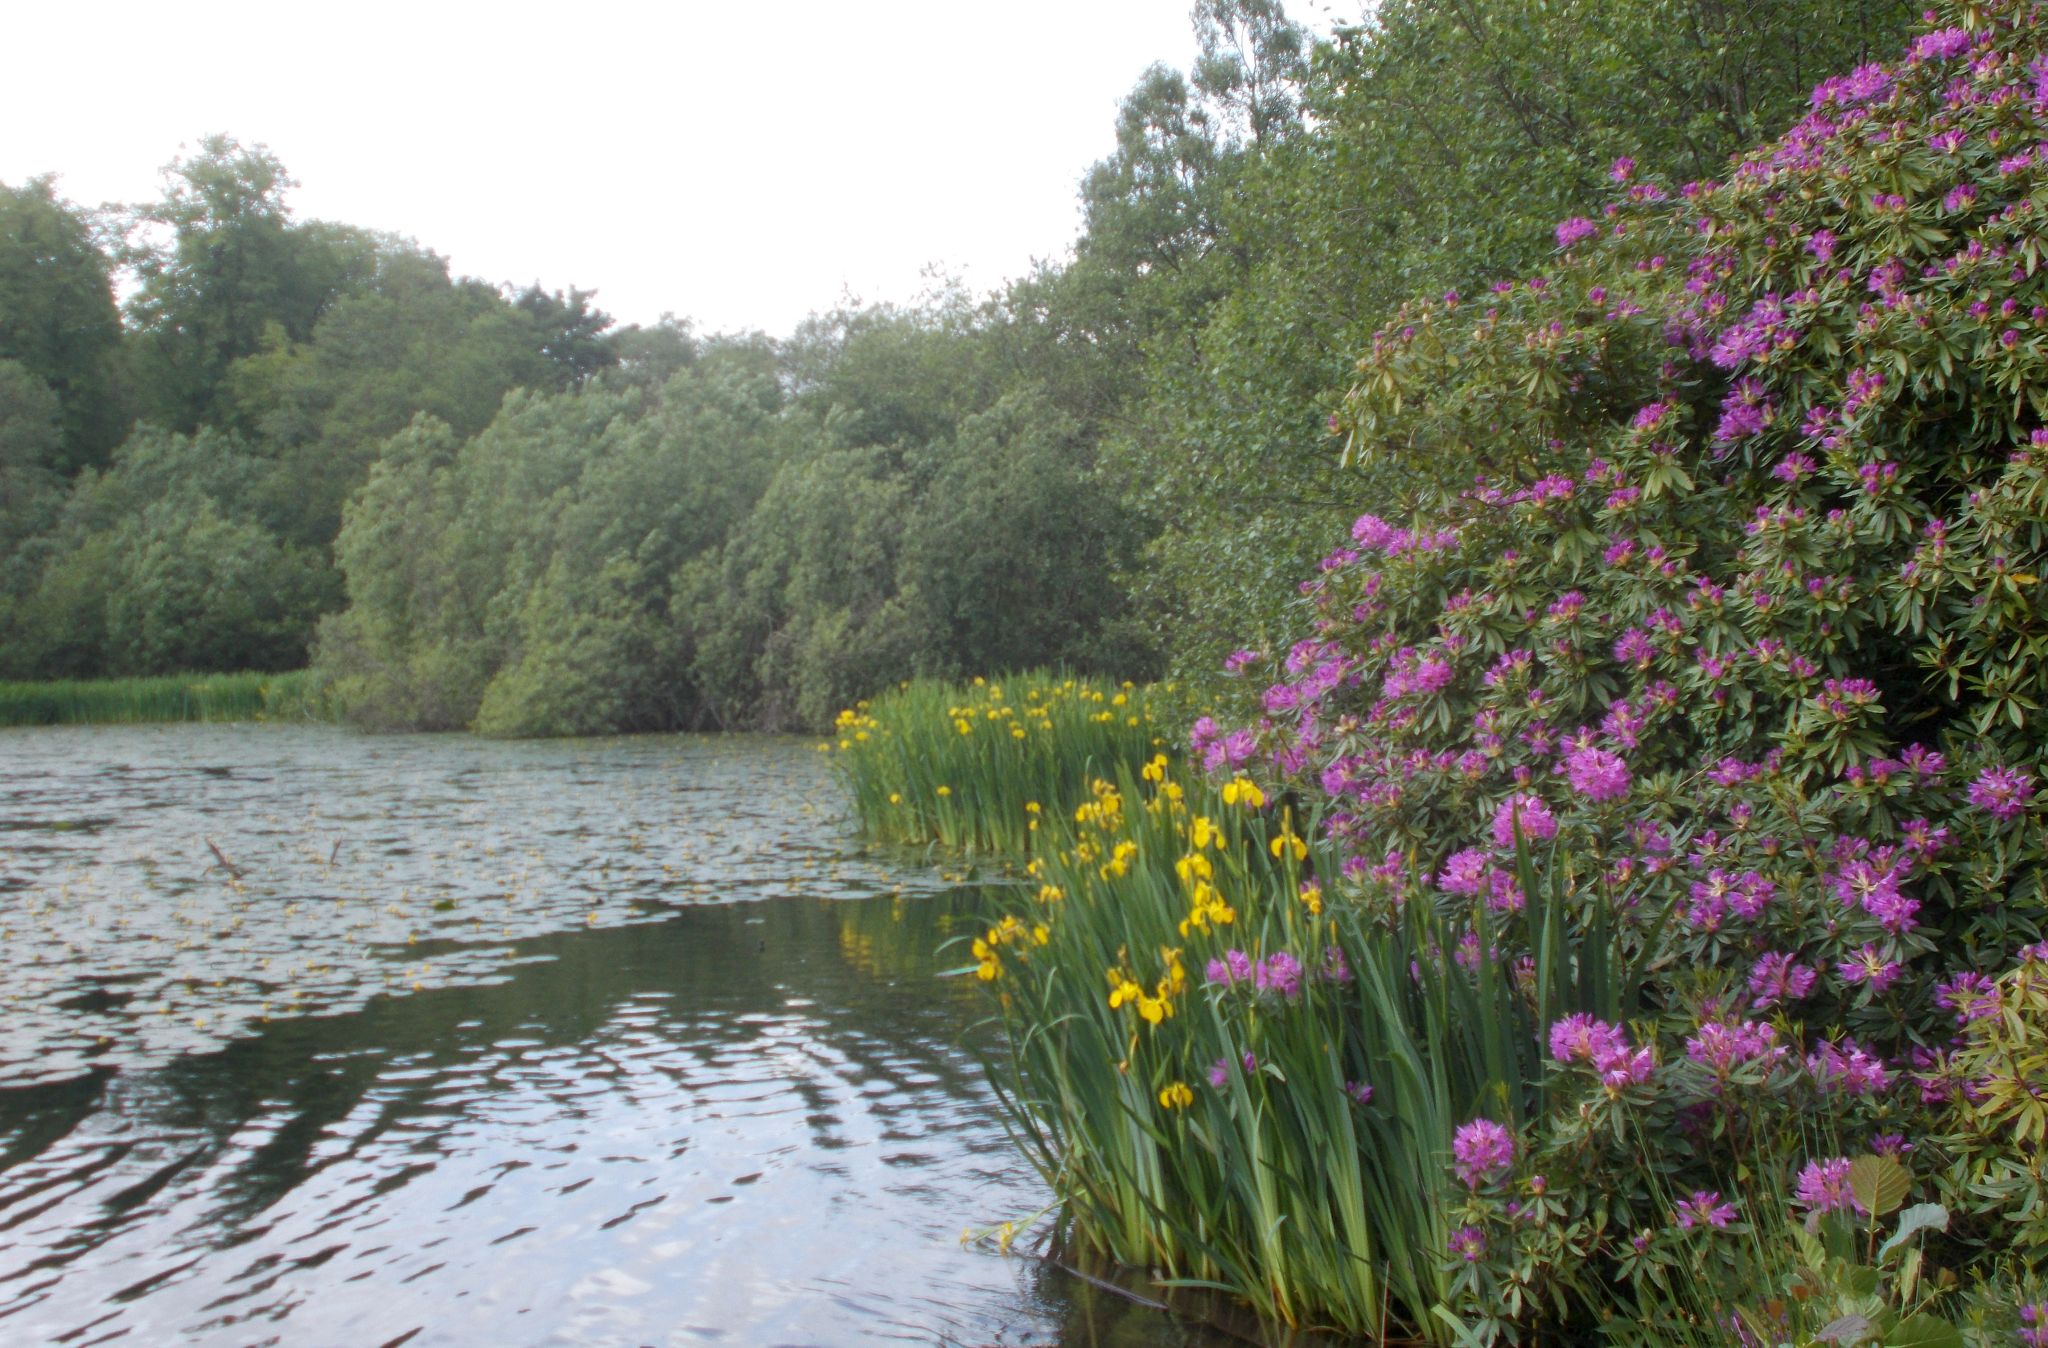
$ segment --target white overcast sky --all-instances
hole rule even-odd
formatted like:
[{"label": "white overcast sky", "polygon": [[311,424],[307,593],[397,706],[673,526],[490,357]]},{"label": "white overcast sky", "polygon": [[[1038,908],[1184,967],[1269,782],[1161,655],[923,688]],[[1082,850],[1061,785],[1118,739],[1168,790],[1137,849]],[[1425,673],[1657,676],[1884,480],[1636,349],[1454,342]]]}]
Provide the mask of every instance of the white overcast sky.
[{"label": "white overcast sky", "polygon": [[[1195,51],[1187,0],[781,0],[777,3],[436,3],[153,3],[12,5],[9,76],[0,86],[0,182],[57,172],[61,194],[85,205],[155,198],[162,166],[211,131],[268,145],[301,185],[290,197],[298,219],[323,218],[410,236],[451,260],[453,271],[494,281],[597,289],[599,305],[624,322],[651,322],[669,310],[708,331],[759,328],[780,335],[848,290],[866,301],[914,299],[927,263],[958,273],[979,293],[1027,271],[1033,258],[1063,256],[1077,230],[1076,188],[1088,165],[1111,151],[1116,104],[1155,59],[1185,70]],[[1299,0],[1289,12],[1326,29],[1330,0]]]}]

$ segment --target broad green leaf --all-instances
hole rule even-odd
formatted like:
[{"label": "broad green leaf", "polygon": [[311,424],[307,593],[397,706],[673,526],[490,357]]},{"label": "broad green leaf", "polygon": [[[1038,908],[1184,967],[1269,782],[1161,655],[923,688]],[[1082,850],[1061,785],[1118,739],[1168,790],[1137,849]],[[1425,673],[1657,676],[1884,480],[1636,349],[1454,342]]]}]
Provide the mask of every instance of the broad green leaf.
[{"label": "broad green leaf", "polygon": [[1884,1348],[1964,1348],[1964,1341],[1959,1331],[1952,1325],[1936,1317],[1924,1313],[1912,1316],[1903,1321],[1883,1338]]},{"label": "broad green leaf", "polygon": [[1946,1231],[1948,1227],[1949,1211],[1938,1203],[1921,1203],[1901,1211],[1897,1231],[1880,1246],[1879,1256],[1881,1260],[1920,1231],[1930,1229]]},{"label": "broad green leaf", "polygon": [[1894,1158],[1874,1155],[1866,1155],[1855,1159],[1848,1174],[1851,1192],[1864,1209],[1874,1216],[1883,1216],[1898,1208],[1910,1191],[1911,1179],[1909,1172]]}]

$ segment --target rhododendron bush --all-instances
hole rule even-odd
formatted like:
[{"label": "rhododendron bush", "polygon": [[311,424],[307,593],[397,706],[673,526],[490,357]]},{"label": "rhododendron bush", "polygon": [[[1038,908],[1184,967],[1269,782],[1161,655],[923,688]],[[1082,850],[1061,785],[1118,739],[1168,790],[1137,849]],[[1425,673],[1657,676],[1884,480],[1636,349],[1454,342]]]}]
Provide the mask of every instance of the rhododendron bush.
[{"label": "rhododendron bush", "polygon": [[1418,514],[1363,513],[1302,587],[1306,634],[1289,648],[1229,658],[1246,713],[1195,722],[1190,781],[1162,756],[1092,785],[1088,802],[1032,831],[1031,877],[971,948],[1012,1042],[997,1081],[1016,1134],[1060,1198],[1062,1248],[1235,1293],[1267,1318],[1441,1343],[1552,1342],[1953,1345],[2042,1341],[2048,1308],[2034,1264],[2048,1239],[2048,999],[2044,553],[2048,548],[2048,282],[2035,198],[2048,182],[2048,23],[2033,0],[1940,9],[1900,59],[1822,83],[1799,125],[1710,183],[1661,183],[1618,161],[1610,205],[1562,222],[1546,273],[1412,305],[1379,332],[1337,425],[1375,483],[1405,471]]},{"label": "rhododendron bush", "polygon": [[2009,1215],[2041,1199],[2039,1181],[1986,1190],[1981,1130],[1965,1126],[1989,1089],[1960,1054],[1972,1024],[2001,1016],[2001,977],[2040,952],[2048,915],[2041,752],[2048,727],[2048,264],[2040,227],[2048,178],[2048,64],[2037,5],[1946,6],[1900,60],[1822,83],[1804,120],[1713,183],[1657,183],[1616,162],[1612,204],[1558,226],[1559,258],[1545,274],[1408,306],[1377,337],[1343,417],[1351,456],[1403,463],[1441,486],[1413,518],[1361,517],[1304,588],[1314,628],[1292,649],[1232,662],[1265,685],[1255,726],[1197,729],[1195,751],[1212,767],[1263,770],[1321,817],[1324,894],[1386,919],[1409,904],[1485,917],[1483,959],[1536,978],[1528,884],[1555,896],[1578,943],[1598,924],[1651,975],[1620,1024],[1580,1014],[1549,1029],[1553,1107],[1511,1148],[1496,1124],[1460,1138],[1451,1261],[1466,1306],[1484,1318],[1541,1280],[1544,1258],[1600,1255],[1639,1287],[1752,1256],[1730,1233],[1786,1224],[1729,1201],[1739,1185],[1774,1184],[1804,1213],[1866,1216],[1846,1180],[1853,1156],[1891,1157],[1951,1211],[1943,1249],[1990,1269],[2014,1244]]}]

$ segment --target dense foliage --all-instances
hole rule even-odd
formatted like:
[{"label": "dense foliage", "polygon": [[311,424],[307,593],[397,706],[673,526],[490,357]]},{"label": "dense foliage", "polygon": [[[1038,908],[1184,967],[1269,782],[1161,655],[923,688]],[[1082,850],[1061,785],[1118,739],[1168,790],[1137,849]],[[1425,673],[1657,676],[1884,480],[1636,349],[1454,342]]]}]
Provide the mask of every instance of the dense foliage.
[{"label": "dense foliage", "polygon": [[[1272,0],[1200,0],[1189,69],[1145,71],[1117,114],[1113,149],[1081,182],[1084,228],[1070,255],[979,300],[945,286],[911,309],[846,306],[785,335],[702,336],[680,321],[618,331],[585,291],[483,284],[408,241],[293,215],[290,174],[266,148],[211,136],[168,166],[158,200],[92,212],[63,201],[48,178],[0,193],[0,676],[32,678],[304,663],[317,647],[323,678],[364,698],[363,723],[543,733],[690,725],[823,725],[837,706],[912,673],[953,674],[1058,661],[1135,677],[1161,664],[1204,671],[1244,632],[1281,630],[1287,583],[1359,494],[1395,502],[1414,488],[1406,469],[1342,474],[1324,421],[1376,316],[1420,284],[1455,285],[1541,256],[1552,215],[1591,186],[1594,163],[1626,146],[1649,171],[1696,175],[1791,112],[1814,71],[1851,65],[1907,13],[1885,0],[1730,7],[1656,3],[1402,0],[1317,43]],[[667,492],[665,507],[631,503],[632,526],[599,527],[607,493]],[[226,463],[158,499],[164,464],[217,457]],[[478,495],[493,474],[581,502]],[[436,501],[432,539],[399,528],[429,506],[402,498],[415,487]],[[420,568],[456,553],[469,559],[458,583]]]},{"label": "dense foliage", "polygon": [[1669,182],[1619,158],[1607,209],[1557,223],[1553,264],[1477,293],[1413,303],[1375,337],[1338,423],[1367,482],[1404,469],[1411,510],[1359,516],[1305,585],[1313,631],[1281,652],[1234,655],[1264,714],[1242,730],[1197,723],[1192,749],[1212,778],[1190,787],[1155,766],[1099,789],[1035,860],[1042,895],[984,937],[1017,1037],[1016,1113],[1067,1204],[1073,1239],[1173,1276],[1226,1283],[1272,1315],[1451,1339],[1687,1341],[1946,1343],[2032,1341],[2039,1325],[2040,1006],[2048,849],[2040,812],[2043,546],[2048,546],[2048,303],[2035,192],[2048,132],[2048,47],[2038,6],[2014,0],[1938,10],[1901,59],[1822,81],[1805,118],[1716,181]]}]

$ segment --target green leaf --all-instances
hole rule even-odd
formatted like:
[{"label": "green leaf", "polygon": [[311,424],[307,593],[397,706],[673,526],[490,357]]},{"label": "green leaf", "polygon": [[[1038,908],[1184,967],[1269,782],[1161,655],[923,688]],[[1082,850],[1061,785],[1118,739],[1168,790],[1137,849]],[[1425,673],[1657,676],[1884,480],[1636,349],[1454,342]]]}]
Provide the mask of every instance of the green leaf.
[{"label": "green leaf", "polygon": [[1874,1155],[1866,1155],[1855,1159],[1848,1174],[1851,1192],[1864,1209],[1874,1216],[1882,1216],[1898,1208],[1910,1190],[1911,1180],[1909,1172],[1894,1158]]},{"label": "green leaf", "polygon": [[1959,1331],[1952,1325],[1934,1316],[1922,1313],[1909,1317],[1893,1329],[1882,1341],[1886,1348],[1964,1348],[1964,1341]]},{"label": "green leaf", "polygon": [[1880,1246],[1879,1256],[1881,1260],[1920,1231],[1930,1229],[1947,1231],[1950,1213],[1941,1204],[1922,1203],[1901,1211],[1897,1231]]},{"label": "green leaf", "polygon": [[1875,1335],[1876,1324],[1867,1316],[1853,1314],[1840,1317],[1814,1334],[1814,1343],[1830,1343],[1846,1347],[1864,1342]]}]

